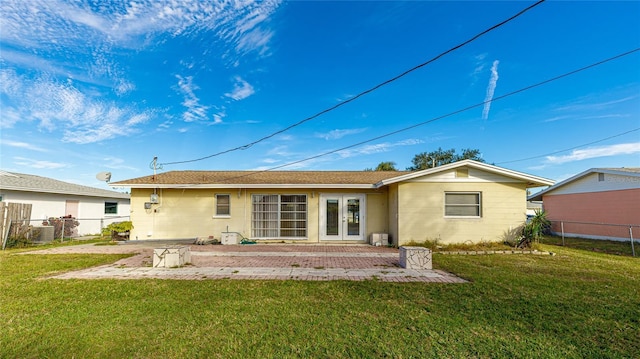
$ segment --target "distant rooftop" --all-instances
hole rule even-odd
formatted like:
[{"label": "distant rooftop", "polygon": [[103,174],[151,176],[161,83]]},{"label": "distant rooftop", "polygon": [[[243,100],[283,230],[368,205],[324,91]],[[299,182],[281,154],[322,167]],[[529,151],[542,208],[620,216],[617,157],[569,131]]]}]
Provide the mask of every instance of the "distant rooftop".
[{"label": "distant rooftop", "polygon": [[129,199],[131,195],[115,191],[100,189],[92,187],[74,184],[45,177],[34,175],[10,172],[0,170],[0,190],[7,190],[29,192],[34,192],[60,194],[66,194],[82,196],[108,198],[118,198]]}]

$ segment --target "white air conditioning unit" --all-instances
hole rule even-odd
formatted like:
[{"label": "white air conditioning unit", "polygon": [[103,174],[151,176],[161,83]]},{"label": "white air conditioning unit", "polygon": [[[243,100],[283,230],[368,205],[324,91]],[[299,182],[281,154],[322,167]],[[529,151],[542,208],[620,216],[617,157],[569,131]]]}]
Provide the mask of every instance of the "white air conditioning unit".
[{"label": "white air conditioning unit", "polygon": [[371,245],[380,246],[387,246],[389,245],[388,234],[386,233],[372,233],[370,236],[370,243]]},{"label": "white air conditioning unit", "polygon": [[221,243],[224,245],[233,245],[238,244],[238,233],[232,232],[222,232],[221,235]]}]

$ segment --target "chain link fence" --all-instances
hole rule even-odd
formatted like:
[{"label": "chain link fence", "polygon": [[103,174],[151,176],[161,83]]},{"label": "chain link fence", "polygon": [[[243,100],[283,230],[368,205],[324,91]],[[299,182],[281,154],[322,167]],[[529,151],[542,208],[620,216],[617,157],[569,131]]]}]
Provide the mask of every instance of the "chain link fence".
[{"label": "chain link fence", "polygon": [[628,242],[631,248],[632,254],[635,258],[635,246],[639,243],[633,243],[640,240],[640,224],[618,224],[591,222],[570,221],[560,220],[551,220],[551,234],[561,237],[563,247],[567,238],[579,238],[599,240],[606,240],[624,242]]},{"label": "chain link fence", "polygon": [[115,216],[104,218],[75,218],[67,216],[65,217],[53,217],[44,219],[14,220],[9,221],[8,228],[2,241],[2,249],[9,247],[48,243],[55,241],[73,240],[83,237],[92,237],[101,236],[104,228],[113,223],[128,221],[130,220],[130,216]]}]

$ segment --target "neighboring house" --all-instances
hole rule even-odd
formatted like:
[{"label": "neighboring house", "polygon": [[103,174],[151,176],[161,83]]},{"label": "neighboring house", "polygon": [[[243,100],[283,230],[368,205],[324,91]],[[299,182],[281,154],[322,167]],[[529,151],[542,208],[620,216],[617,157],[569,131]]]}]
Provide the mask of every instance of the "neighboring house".
[{"label": "neighboring house", "polygon": [[540,201],[527,201],[527,210],[526,215],[527,213],[527,218],[529,218],[533,217],[536,213],[536,211],[540,211],[543,210],[542,202]]},{"label": "neighboring house", "polygon": [[387,233],[393,244],[400,245],[413,241],[437,240],[443,243],[491,241],[501,241],[525,221],[527,188],[553,185],[551,180],[469,160],[415,172],[374,171],[174,171],[116,182],[110,185],[131,188],[133,230],[131,239],[172,239],[214,236],[219,239],[223,232],[237,232],[249,239],[309,243],[366,243],[373,233]]},{"label": "neighboring house", "polygon": [[31,218],[31,225],[37,226],[41,225],[43,220],[53,217],[57,218],[69,215],[77,219],[80,223],[76,230],[79,235],[100,233],[102,227],[114,222],[129,220],[130,203],[129,194],[74,184],[34,175],[0,171],[0,200],[9,203],[23,203],[32,205]]},{"label": "neighboring house", "polygon": [[630,238],[629,228],[631,225],[635,240],[640,237],[640,168],[593,168],[572,177],[529,197],[533,201],[542,201],[548,218],[554,222],[553,231],[559,235],[564,228],[564,236],[600,239],[626,240]]}]

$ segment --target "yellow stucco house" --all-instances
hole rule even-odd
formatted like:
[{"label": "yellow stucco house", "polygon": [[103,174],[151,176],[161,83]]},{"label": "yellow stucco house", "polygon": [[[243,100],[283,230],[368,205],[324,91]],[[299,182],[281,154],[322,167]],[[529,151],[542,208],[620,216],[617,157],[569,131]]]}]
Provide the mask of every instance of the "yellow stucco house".
[{"label": "yellow stucco house", "polygon": [[111,183],[112,186],[131,188],[131,219],[134,226],[130,239],[183,239],[214,236],[219,239],[224,233],[235,232],[251,240],[308,243],[367,243],[372,234],[388,234],[389,240],[393,245],[436,240],[443,244],[454,243],[504,240],[510,231],[525,221],[527,188],[553,185],[551,180],[470,160],[465,160],[434,168],[415,172],[335,171],[173,171]]}]

